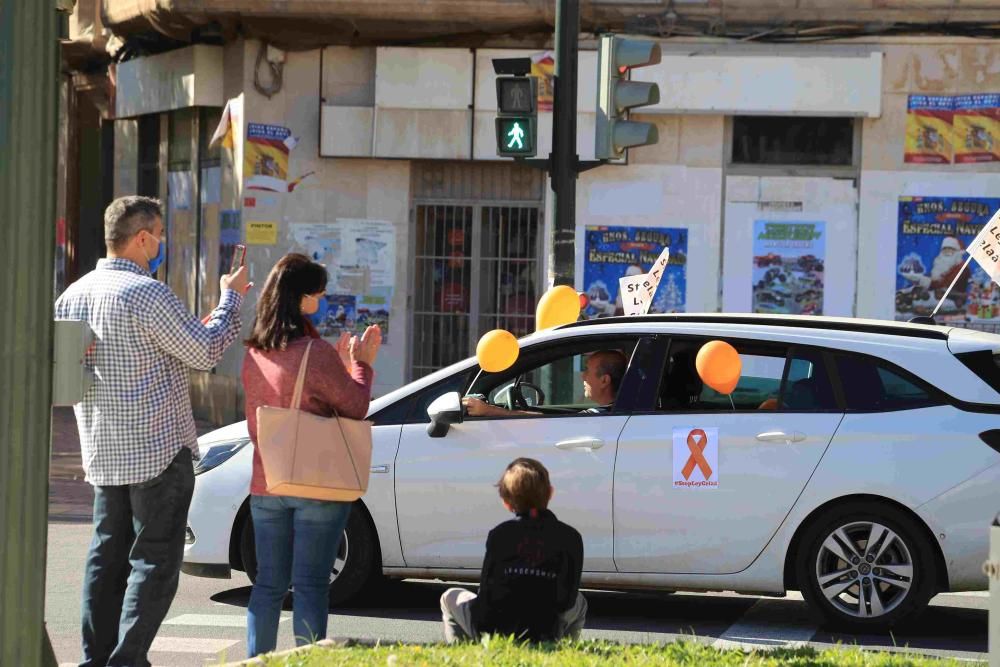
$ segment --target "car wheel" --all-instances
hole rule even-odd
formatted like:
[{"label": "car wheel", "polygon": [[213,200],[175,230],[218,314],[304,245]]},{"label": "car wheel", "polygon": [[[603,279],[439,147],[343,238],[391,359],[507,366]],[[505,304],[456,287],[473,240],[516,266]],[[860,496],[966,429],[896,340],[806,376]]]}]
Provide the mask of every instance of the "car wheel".
[{"label": "car wheel", "polygon": [[797,556],[797,577],[803,597],[828,625],[856,631],[873,631],[887,629],[915,612],[922,610],[936,590],[936,577],[934,552],[922,529],[912,518],[893,508],[877,504],[856,502],[836,508],[819,516],[805,531]]},{"label": "car wheel", "polygon": [[[330,605],[343,605],[355,597],[373,579],[377,550],[374,535],[363,510],[355,506],[351,512],[330,575]],[[248,512],[241,534],[240,547],[241,556],[245,571],[252,582],[256,580],[257,569],[252,518]]]}]

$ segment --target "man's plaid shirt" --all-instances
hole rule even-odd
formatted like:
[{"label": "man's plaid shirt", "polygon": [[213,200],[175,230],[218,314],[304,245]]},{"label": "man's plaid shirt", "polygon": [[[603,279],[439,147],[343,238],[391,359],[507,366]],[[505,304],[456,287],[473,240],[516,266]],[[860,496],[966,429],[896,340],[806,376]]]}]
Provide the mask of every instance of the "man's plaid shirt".
[{"label": "man's plaid shirt", "polygon": [[55,303],[55,319],[86,320],[98,340],[86,359],[95,372],[95,380],[82,401],[74,407],[80,435],[83,464],[87,481],[96,486],[136,484],[153,478],[164,471],[182,447],[190,448],[195,459],[199,457],[189,391],[189,368],[211,370],[240,332],[239,308],[243,297],[233,290],[226,290],[206,325],[193,316],[165,284],[152,278],[149,272],[127,259],[100,259],[96,268],[69,287]]}]

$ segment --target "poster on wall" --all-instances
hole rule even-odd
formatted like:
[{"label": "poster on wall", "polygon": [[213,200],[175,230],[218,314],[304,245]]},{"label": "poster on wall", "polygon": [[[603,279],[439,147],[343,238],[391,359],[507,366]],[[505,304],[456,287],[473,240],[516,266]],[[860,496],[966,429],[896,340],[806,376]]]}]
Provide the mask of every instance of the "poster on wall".
[{"label": "poster on wall", "polygon": [[754,224],[752,280],[752,308],[754,313],[767,313],[821,315],[823,311],[825,256],[825,222],[795,222],[756,220]]},{"label": "poster on wall", "polygon": [[373,220],[337,219],[337,225],[341,231],[341,245],[340,266],[345,267],[359,267],[367,270],[369,281],[364,287],[364,292],[371,288],[392,288],[395,282],[396,246],[395,225],[390,222]]},{"label": "poster on wall", "polygon": [[355,295],[337,294],[327,294],[327,300],[328,306],[326,318],[317,328],[322,337],[339,337],[342,333],[346,332],[352,335],[356,333],[355,331],[357,311],[357,299]]},{"label": "poster on wall", "polygon": [[904,163],[951,164],[953,154],[952,123],[954,98],[950,96],[911,95],[908,97]]},{"label": "poster on wall", "polygon": [[953,122],[953,133],[955,142],[954,157],[955,164],[991,162],[1000,161],[1000,93],[987,95],[962,95],[955,98]]},{"label": "poster on wall", "polygon": [[306,255],[313,261],[324,265],[330,270],[334,270],[336,266],[340,264],[341,246],[341,231],[339,227],[331,223],[291,223],[290,228],[291,234],[297,247],[293,249]]},{"label": "poster on wall", "polygon": [[392,289],[383,289],[371,294],[359,296],[356,302],[356,311],[355,334],[361,336],[367,327],[375,325],[380,327],[384,343],[389,341],[389,314],[392,295]]},{"label": "poster on wall", "polygon": [[1000,205],[1000,198],[940,197],[900,197],[898,209],[895,315],[897,320],[908,320],[912,317],[930,315],[957,274],[958,280],[936,315],[936,321],[948,323],[963,322],[1000,322],[1000,289],[974,261],[959,275],[966,257],[966,249]]},{"label": "poster on wall", "polygon": [[554,87],[555,55],[553,51],[545,51],[531,55],[531,76],[537,77],[538,92],[537,99],[537,111],[542,112],[549,112],[553,111]]},{"label": "poster on wall", "polygon": [[284,193],[288,191],[288,179],[289,153],[295,142],[290,129],[282,126],[257,123],[248,123],[244,148],[244,181],[246,189],[257,189]]},{"label": "poster on wall", "polygon": [[686,296],[687,228],[671,228],[588,226],[585,230],[585,251],[583,277],[583,290],[587,293],[588,304],[583,313],[584,318],[591,319],[624,314],[624,309],[619,289],[619,278],[647,273],[665,246],[670,248],[669,262],[653,299],[649,313],[668,313],[685,312]]}]

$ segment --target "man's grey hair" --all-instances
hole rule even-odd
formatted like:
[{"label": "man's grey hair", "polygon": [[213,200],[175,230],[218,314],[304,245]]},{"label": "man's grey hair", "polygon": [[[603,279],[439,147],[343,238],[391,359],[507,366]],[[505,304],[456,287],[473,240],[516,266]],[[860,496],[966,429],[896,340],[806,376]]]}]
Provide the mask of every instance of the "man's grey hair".
[{"label": "man's grey hair", "polygon": [[115,199],[106,209],[104,215],[105,241],[108,248],[114,250],[122,248],[129,240],[143,230],[152,232],[157,218],[162,218],[162,204],[158,199],[141,196],[126,196]]},{"label": "man's grey hair", "polygon": [[596,372],[599,378],[605,375],[610,376],[612,389],[617,392],[624,377],[628,364],[628,360],[625,354],[619,350],[599,350],[589,355],[593,358],[597,360],[597,365]]}]

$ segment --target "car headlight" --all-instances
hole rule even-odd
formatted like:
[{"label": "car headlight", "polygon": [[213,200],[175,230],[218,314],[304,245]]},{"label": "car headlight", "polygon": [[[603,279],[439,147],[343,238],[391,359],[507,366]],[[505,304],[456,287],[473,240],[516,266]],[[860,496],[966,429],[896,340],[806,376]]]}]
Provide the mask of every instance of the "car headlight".
[{"label": "car headlight", "polygon": [[217,467],[232,457],[248,444],[250,443],[249,438],[243,438],[236,440],[228,441],[212,444],[203,452],[201,458],[196,464],[194,468],[194,474],[199,475]]}]

